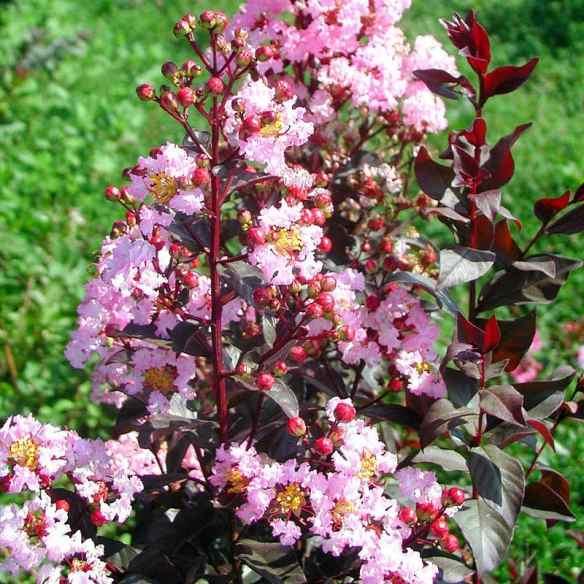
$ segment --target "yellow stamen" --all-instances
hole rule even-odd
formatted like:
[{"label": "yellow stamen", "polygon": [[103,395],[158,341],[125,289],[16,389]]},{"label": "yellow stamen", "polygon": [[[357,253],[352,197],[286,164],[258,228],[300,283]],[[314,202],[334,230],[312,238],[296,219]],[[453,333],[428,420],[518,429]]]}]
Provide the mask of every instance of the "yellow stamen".
[{"label": "yellow stamen", "polygon": [[283,514],[287,514],[292,513],[296,515],[299,515],[305,503],[305,495],[300,486],[296,483],[291,483],[278,492],[276,498],[276,502],[278,506],[278,511]]},{"label": "yellow stamen", "polygon": [[36,470],[38,465],[39,451],[39,446],[30,438],[21,438],[12,443],[9,448],[8,457],[9,463],[25,467],[32,471]]},{"label": "yellow stamen", "polygon": [[271,239],[278,252],[282,254],[291,254],[300,251],[302,248],[302,241],[298,232],[296,229],[281,229],[273,232],[271,235]]},{"label": "yellow stamen", "polygon": [[144,384],[148,389],[158,391],[164,394],[170,393],[176,390],[174,383],[177,375],[176,367],[167,365],[166,366],[148,369],[144,374]]},{"label": "yellow stamen", "polygon": [[281,114],[277,114],[275,119],[273,122],[262,125],[260,132],[261,135],[266,137],[277,136],[282,133],[283,125],[282,118]]},{"label": "yellow stamen", "polygon": [[331,512],[333,522],[336,528],[340,529],[343,522],[344,516],[354,511],[354,505],[349,501],[345,499],[340,499],[335,505]]},{"label": "yellow stamen", "polygon": [[228,485],[227,492],[231,494],[241,494],[245,492],[249,483],[249,479],[242,474],[240,470],[236,469],[232,469],[227,475],[227,483]]},{"label": "yellow stamen", "polygon": [[415,368],[419,375],[420,374],[427,373],[431,373],[433,370],[432,365],[427,362],[423,361],[415,364]]},{"label": "yellow stamen", "polygon": [[152,194],[156,201],[162,204],[166,204],[177,194],[178,188],[176,179],[162,172],[156,173],[149,176],[151,182],[150,189]]},{"label": "yellow stamen", "polygon": [[361,459],[361,468],[359,473],[359,477],[363,479],[368,480],[374,477],[377,473],[377,460],[375,456],[367,451],[366,450]]}]

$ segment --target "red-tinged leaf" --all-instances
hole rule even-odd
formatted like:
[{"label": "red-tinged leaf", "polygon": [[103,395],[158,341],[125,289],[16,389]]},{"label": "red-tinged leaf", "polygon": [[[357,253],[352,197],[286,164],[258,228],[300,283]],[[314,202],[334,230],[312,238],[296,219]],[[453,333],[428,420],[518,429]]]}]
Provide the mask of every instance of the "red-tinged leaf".
[{"label": "red-tinged leaf", "polygon": [[501,385],[479,391],[481,410],[498,419],[510,423],[523,425],[524,421],[522,408],[523,398],[519,393],[510,386]]},{"label": "red-tinged leaf", "polygon": [[470,29],[470,33],[474,50],[468,61],[476,72],[485,73],[491,60],[491,53],[489,36],[487,31],[478,21],[474,12],[471,12],[467,18]]},{"label": "red-tinged leaf", "polygon": [[523,509],[528,515],[547,520],[574,521],[574,516],[563,498],[547,485],[539,481],[528,485],[525,491],[525,495],[523,503]]},{"label": "red-tinged leaf", "polygon": [[494,225],[488,218],[482,215],[478,215],[472,222],[472,235],[474,244],[477,249],[486,250],[490,250],[493,248],[494,238]]},{"label": "red-tinged leaf", "polygon": [[421,147],[415,160],[414,167],[416,178],[420,187],[425,194],[437,200],[441,199],[446,191],[450,186],[454,178],[454,172],[452,168],[441,165],[433,161],[425,147]]},{"label": "red-tinged leaf", "polygon": [[493,96],[509,93],[517,89],[527,81],[539,61],[539,58],[532,58],[529,62],[522,66],[506,66],[500,67],[490,72],[483,78],[484,82],[484,93],[481,105],[489,98]]},{"label": "red-tinged leaf", "polygon": [[424,83],[431,92],[446,98],[452,99],[456,99],[459,97],[459,93],[455,89],[459,84],[459,78],[454,76],[443,70],[439,69],[425,69],[423,70],[417,70],[413,71],[413,75]]},{"label": "red-tinged leaf", "polygon": [[482,214],[492,222],[495,218],[497,214],[501,209],[501,190],[484,191],[477,195],[469,195],[469,198],[474,201],[475,204]]},{"label": "red-tinged leaf", "polygon": [[495,228],[494,246],[497,257],[501,262],[507,265],[513,263],[513,261],[520,257],[521,251],[519,247],[511,235],[508,224],[506,220],[501,220],[496,223]]},{"label": "red-tinged leaf", "polygon": [[499,321],[499,325],[502,335],[501,341],[494,351],[492,359],[494,363],[508,360],[505,370],[508,372],[513,371],[518,365],[531,346],[536,330],[536,317],[535,312],[531,312],[524,317],[511,321]]},{"label": "red-tinged leaf", "polygon": [[561,234],[565,235],[576,234],[584,231],[584,205],[581,205],[565,214],[554,222],[552,225],[545,229],[548,234]]},{"label": "red-tinged leaf", "polygon": [[538,200],[534,205],[534,212],[540,221],[545,224],[549,222],[555,215],[568,206],[571,195],[570,191],[566,191],[563,195],[553,198],[543,198]]},{"label": "red-tinged leaf", "polygon": [[555,445],[553,436],[548,427],[542,421],[534,419],[528,419],[526,423],[533,428],[541,435],[544,440],[551,448],[555,450]]},{"label": "red-tinged leaf", "polygon": [[539,481],[546,485],[558,495],[569,505],[570,503],[570,485],[568,480],[560,473],[552,469],[541,469],[542,477]]},{"label": "red-tinged leaf", "polygon": [[483,354],[490,352],[498,346],[501,340],[501,331],[498,324],[495,316],[490,317],[485,324],[485,334],[482,349]]},{"label": "red-tinged leaf", "polygon": [[460,313],[457,317],[457,341],[461,343],[465,343],[477,349],[481,349],[485,343],[485,331],[469,321]]},{"label": "red-tinged leaf", "polygon": [[441,399],[434,402],[424,417],[419,431],[422,447],[423,449],[430,444],[435,439],[450,429],[466,422],[470,418],[479,416],[477,412],[467,407],[455,408],[449,400],[445,399]]},{"label": "red-tinged leaf", "polygon": [[538,576],[538,571],[536,566],[529,566],[525,571],[521,578],[521,584],[538,584],[539,581]]},{"label": "red-tinged leaf", "polygon": [[481,146],[485,145],[486,141],[487,126],[486,122],[484,118],[481,117],[474,120],[472,128],[464,133],[465,137],[472,145],[477,146]]}]

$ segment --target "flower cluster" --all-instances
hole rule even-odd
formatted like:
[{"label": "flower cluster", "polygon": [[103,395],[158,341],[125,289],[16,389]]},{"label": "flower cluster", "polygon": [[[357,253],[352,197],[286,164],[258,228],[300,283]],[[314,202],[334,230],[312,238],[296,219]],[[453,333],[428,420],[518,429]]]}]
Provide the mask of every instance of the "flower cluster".
[{"label": "flower cluster", "polygon": [[295,459],[279,464],[244,444],[220,448],[210,482],[220,489],[220,501],[236,504],[236,514],[244,524],[267,522],[274,536],[285,545],[292,545],[303,535],[315,536],[321,550],[337,557],[350,549],[357,550],[362,564],[360,572],[361,581],[371,583],[398,576],[408,583],[432,583],[437,571],[435,566],[425,563],[417,552],[403,548],[415,530],[416,514],[406,517],[398,500],[387,496],[384,484],[392,475],[398,479],[402,502],[424,503],[436,516],[441,515],[442,490],[433,473],[420,471],[395,473],[398,460],[379,439],[376,429],[355,417],[355,409],[350,399],[333,398],[326,405],[329,426],[328,431],[311,442],[307,441],[306,463]]},{"label": "flower cluster", "polygon": [[[53,582],[57,584],[86,582],[99,584],[113,582],[106,565],[102,560],[103,548],[71,527],[73,518],[79,524],[79,514],[83,513],[96,528],[110,522],[123,523],[129,517],[134,496],[143,489],[140,476],[159,473],[160,469],[152,453],[139,447],[135,436],[127,434],[118,441],[84,440],[73,432],[61,430],[53,426],[41,423],[31,417],[16,416],[9,419],[0,430],[0,484],[3,492],[27,494],[30,498],[21,505],[12,504],[0,509],[0,547],[6,557],[0,565],[0,570],[16,575],[22,572],[35,572],[39,583]],[[71,489],[62,489],[67,483]]]}]

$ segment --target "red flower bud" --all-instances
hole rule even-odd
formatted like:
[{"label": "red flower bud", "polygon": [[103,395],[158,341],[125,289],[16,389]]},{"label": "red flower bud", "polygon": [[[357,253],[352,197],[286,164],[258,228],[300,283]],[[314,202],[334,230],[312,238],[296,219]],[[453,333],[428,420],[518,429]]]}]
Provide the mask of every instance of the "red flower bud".
[{"label": "red flower bud", "polygon": [[145,101],[150,101],[154,99],[156,94],[155,89],[151,84],[140,84],[136,89],[136,93],[140,100]]},{"label": "red flower bud", "polygon": [[449,533],[442,537],[440,542],[442,548],[446,551],[450,553],[454,553],[460,549],[460,544],[458,538],[453,534]]},{"label": "red flower bud", "polygon": [[282,376],[286,374],[288,370],[288,367],[286,363],[282,360],[280,360],[275,363],[273,367],[273,373],[278,376]]},{"label": "red flower bud", "polygon": [[456,506],[461,505],[465,501],[466,497],[466,493],[461,489],[457,487],[451,487],[446,493],[446,497],[449,502]]},{"label": "red flower bud", "polygon": [[322,307],[325,312],[329,312],[333,310],[335,303],[334,297],[330,293],[326,292],[321,292],[317,297],[316,301]]},{"label": "red flower bud", "polygon": [[407,524],[412,524],[416,522],[417,518],[416,513],[414,509],[410,507],[401,507],[399,514],[399,519],[403,522]]},{"label": "red flower bud", "polygon": [[320,437],[315,440],[313,444],[313,448],[315,452],[316,452],[322,456],[328,456],[334,451],[334,446],[333,441],[326,437]]},{"label": "red flower bud", "polygon": [[60,499],[55,502],[55,506],[58,510],[62,510],[68,513],[70,509],[70,505],[68,501],[64,499]]},{"label": "red flower bud", "polygon": [[197,167],[193,172],[191,178],[192,181],[195,186],[200,187],[205,185],[209,183],[210,179],[210,175],[209,170],[205,168]]},{"label": "red flower bud", "polygon": [[216,94],[221,94],[224,90],[224,85],[222,80],[218,77],[211,77],[207,83],[207,88],[211,93]]},{"label": "red flower bud", "polygon": [[322,317],[324,313],[323,307],[317,302],[313,302],[306,307],[306,313],[309,317],[313,319],[317,319]]},{"label": "red flower bud", "polygon": [[112,201],[116,201],[119,200],[121,196],[121,192],[116,186],[110,185],[105,188],[104,192],[105,198]]},{"label": "red flower bud", "polygon": [[198,275],[194,272],[185,272],[181,277],[183,284],[187,287],[192,289],[197,287],[199,283]]},{"label": "red flower bud", "polygon": [[307,358],[307,354],[305,349],[302,346],[298,345],[291,348],[289,353],[290,359],[299,364],[301,364],[305,362]]},{"label": "red flower bud", "polygon": [[183,87],[178,90],[177,94],[177,98],[180,104],[184,107],[190,107],[195,101],[196,97],[195,93],[193,89],[189,87]]},{"label": "red flower bud", "polygon": [[365,303],[368,310],[372,311],[376,310],[379,306],[380,304],[380,300],[377,296],[372,294],[367,296]]},{"label": "red flower bud", "polygon": [[293,417],[288,419],[287,426],[288,433],[293,436],[297,437],[301,437],[305,435],[307,430],[305,421],[300,417]]},{"label": "red flower bud", "polygon": [[242,128],[245,132],[251,135],[258,133],[261,129],[261,124],[259,118],[256,116],[247,116],[243,121]]},{"label": "red flower bud", "polygon": [[317,208],[313,208],[312,210],[311,208],[312,221],[315,225],[322,226],[326,223],[326,217],[322,210]]},{"label": "red flower bud", "polygon": [[261,46],[256,49],[255,53],[255,57],[259,62],[264,62],[274,57],[274,49],[270,46]]},{"label": "red flower bud", "polygon": [[267,373],[260,373],[256,379],[256,386],[262,391],[269,391],[272,387],[274,383],[274,378],[271,374]]},{"label": "red flower bud", "polygon": [[247,240],[249,244],[254,245],[261,245],[265,243],[265,237],[263,232],[260,228],[255,227],[248,229],[247,236]]},{"label": "red flower bud", "polygon": [[439,517],[439,518],[433,521],[430,527],[430,530],[435,536],[440,537],[445,536],[448,532],[448,524],[447,520],[443,517]]},{"label": "red flower bud", "polygon": [[374,218],[369,220],[368,225],[370,229],[375,231],[379,230],[383,228],[385,224],[385,222],[383,218]]},{"label": "red flower bud", "polygon": [[329,237],[325,236],[321,238],[321,240],[318,247],[320,252],[325,253],[329,253],[332,249],[333,245],[332,241]]},{"label": "red flower bud", "polygon": [[334,414],[337,421],[342,422],[349,422],[353,420],[356,415],[356,411],[355,407],[351,404],[341,402],[335,407]]}]

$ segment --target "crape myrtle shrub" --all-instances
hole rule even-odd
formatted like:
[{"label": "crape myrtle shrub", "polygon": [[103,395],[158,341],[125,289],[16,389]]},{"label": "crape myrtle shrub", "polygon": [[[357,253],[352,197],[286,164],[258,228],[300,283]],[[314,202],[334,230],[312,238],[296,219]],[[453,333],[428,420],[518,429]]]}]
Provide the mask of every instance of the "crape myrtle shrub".
[{"label": "crape myrtle shrub", "polygon": [[[28,572],[40,583],[349,582],[413,583],[487,581],[506,554],[520,510],[552,523],[571,520],[568,480],[537,463],[561,422],[583,417],[573,370],[561,369],[551,380],[509,384],[508,379],[530,347],[536,331],[535,304],[552,302],[578,261],[538,250],[550,235],[576,234],[584,228],[584,189],[537,201],[534,211],[542,225],[522,250],[512,236],[522,224],[502,202],[502,188],[514,175],[512,148],[529,126],[524,124],[489,147],[484,109],[490,99],[515,91],[527,80],[538,61],[492,69],[489,36],[472,13],[444,23],[450,39],[475,73],[472,79],[459,75],[455,62],[432,37],[423,36],[408,44],[397,24],[410,0],[290,3],[286,0],[250,0],[231,22],[220,11],[182,17],[173,31],[193,48],[193,60],[162,65],[167,86],[139,85],[138,98],[158,105],[184,129],[184,143],[160,145],[124,172],[124,185],[107,187],[105,196],[126,211],[105,240],[66,355],[75,368],[93,362],[93,398],[118,412],[113,439],[100,442],[22,416],[11,417],[0,431],[0,486],[15,500],[0,509],[2,571],[19,577]],[[469,99],[476,114],[471,128],[451,133],[439,164],[423,145],[426,135],[446,129],[444,98]],[[419,218],[442,221],[453,232],[454,245],[440,251],[411,226]],[[440,350],[438,319],[441,314],[455,321],[455,339]],[[505,450],[516,443],[531,455],[527,465]],[[535,565],[516,578],[524,583],[537,576]],[[117,526],[132,536],[111,540]],[[205,33],[210,48],[204,50],[195,35]]]}]

